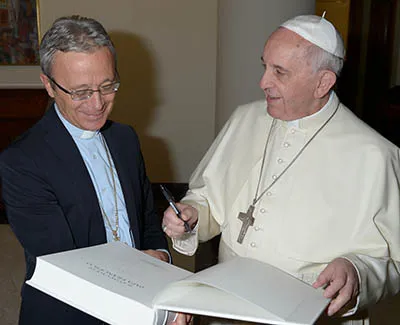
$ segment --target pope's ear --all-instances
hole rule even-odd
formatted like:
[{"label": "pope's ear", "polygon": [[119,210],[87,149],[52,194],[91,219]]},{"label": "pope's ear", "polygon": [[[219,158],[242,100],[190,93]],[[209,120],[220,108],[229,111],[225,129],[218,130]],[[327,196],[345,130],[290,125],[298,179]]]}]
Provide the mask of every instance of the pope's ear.
[{"label": "pope's ear", "polygon": [[323,70],[319,72],[319,81],[314,93],[315,98],[321,98],[327,95],[334,85],[335,85],[337,78],[335,73],[329,70]]},{"label": "pope's ear", "polygon": [[42,73],[40,74],[40,78],[42,82],[45,87],[48,94],[51,98],[54,98],[54,90],[50,81],[48,77]]}]

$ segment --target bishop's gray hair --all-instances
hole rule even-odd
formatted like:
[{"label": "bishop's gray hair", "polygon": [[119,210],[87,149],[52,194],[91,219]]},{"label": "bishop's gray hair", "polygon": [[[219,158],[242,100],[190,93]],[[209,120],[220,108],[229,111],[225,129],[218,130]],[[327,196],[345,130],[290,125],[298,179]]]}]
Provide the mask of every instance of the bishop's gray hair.
[{"label": "bishop's gray hair", "polygon": [[94,19],[75,15],[71,16],[58,18],[44,35],[41,41],[39,53],[40,53],[40,62],[41,68],[44,74],[51,76],[52,68],[54,57],[57,51],[66,52],[76,52],[91,53],[102,47],[107,47],[113,56],[115,70],[117,61],[116,52],[113,44],[109,36],[104,28],[99,22]]},{"label": "bishop's gray hair", "polygon": [[343,67],[344,61],[343,59],[338,57],[311,43],[306,49],[306,55],[307,59],[311,62],[314,72],[322,70],[329,70],[335,73],[337,77],[339,77]]}]

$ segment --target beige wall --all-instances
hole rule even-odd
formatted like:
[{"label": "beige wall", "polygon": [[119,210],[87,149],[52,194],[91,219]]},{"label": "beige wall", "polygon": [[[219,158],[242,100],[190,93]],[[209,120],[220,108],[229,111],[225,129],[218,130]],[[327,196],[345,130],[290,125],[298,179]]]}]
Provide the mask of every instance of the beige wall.
[{"label": "beige wall", "polygon": [[150,180],[157,182],[169,181],[187,182],[191,173],[214,138],[215,93],[217,30],[217,0],[190,1],[180,0],[90,0],[71,0],[67,1],[55,0],[40,0],[40,23],[42,32],[47,30],[56,17],[78,13],[95,18],[101,21],[110,34],[116,46],[119,58],[119,70],[122,83],[111,118],[134,126],[139,134]]},{"label": "beige wall", "polygon": [[265,97],[259,86],[259,81],[263,72],[261,57],[265,42],[272,32],[284,21],[297,15],[304,14],[313,14],[315,10],[315,0],[253,0],[249,1],[237,0],[219,0],[219,16],[218,29],[219,39],[217,69],[217,95],[216,118],[216,131],[220,130],[235,108],[239,105]]},{"label": "beige wall", "polygon": [[39,66],[15,66],[11,65],[9,66],[0,66],[0,88],[13,89],[26,88],[30,89],[34,89],[43,88],[42,84],[39,77],[40,70]]},{"label": "beige wall", "polygon": [[[206,0],[200,1],[166,0],[72,0],[68,1],[54,0],[39,0],[41,33],[45,31],[57,17],[76,13],[93,17],[101,21],[115,42],[119,57],[119,69],[122,83],[111,118],[134,126],[139,134],[150,179],[154,182],[187,182],[191,173],[211,143],[216,133],[224,123],[236,106],[264,96],[257,84],[262,72],[260,57],[265,40],[281,21],[297,14],[314,12],[315,0],[270,0],[254,0],[250,2],[239,0]],[[35,81],[38,70],[32,70],[29,77]]]}]

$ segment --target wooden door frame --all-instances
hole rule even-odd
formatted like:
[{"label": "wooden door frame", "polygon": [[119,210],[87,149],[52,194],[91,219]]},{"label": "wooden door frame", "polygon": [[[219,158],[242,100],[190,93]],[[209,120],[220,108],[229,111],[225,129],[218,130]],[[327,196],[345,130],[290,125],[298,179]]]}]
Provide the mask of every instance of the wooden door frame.
[{"label": "wooden door frame", "polygon": [[395,41],[396,13],[400,0],[351,0],[350,9],[347,56],[342,75],[338,82],[338,93],[343,103],[355,112],[361,118],[373,127],[384,133],[384,125],[382,125],[383,111],[382,107],[386,104],[387,94],[390,86],[393,62],[393,52]]}]

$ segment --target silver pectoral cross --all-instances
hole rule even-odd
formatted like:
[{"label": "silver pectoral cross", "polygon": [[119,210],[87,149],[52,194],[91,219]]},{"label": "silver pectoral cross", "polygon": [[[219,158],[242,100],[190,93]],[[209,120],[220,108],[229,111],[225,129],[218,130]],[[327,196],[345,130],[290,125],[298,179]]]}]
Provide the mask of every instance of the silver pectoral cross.
[{"label": "silver pectoral cross", "polygon": [[254,209],[254,205],[250,205],[247,212],[246,213],[240,212],[238,216],[238,220],[242,221],[242,226],[238,236],[237,241],[238,243],[242,244],[244,238],[246,234],[249,227],[249,226],[253,226],[255,220],[253,216]]}]

